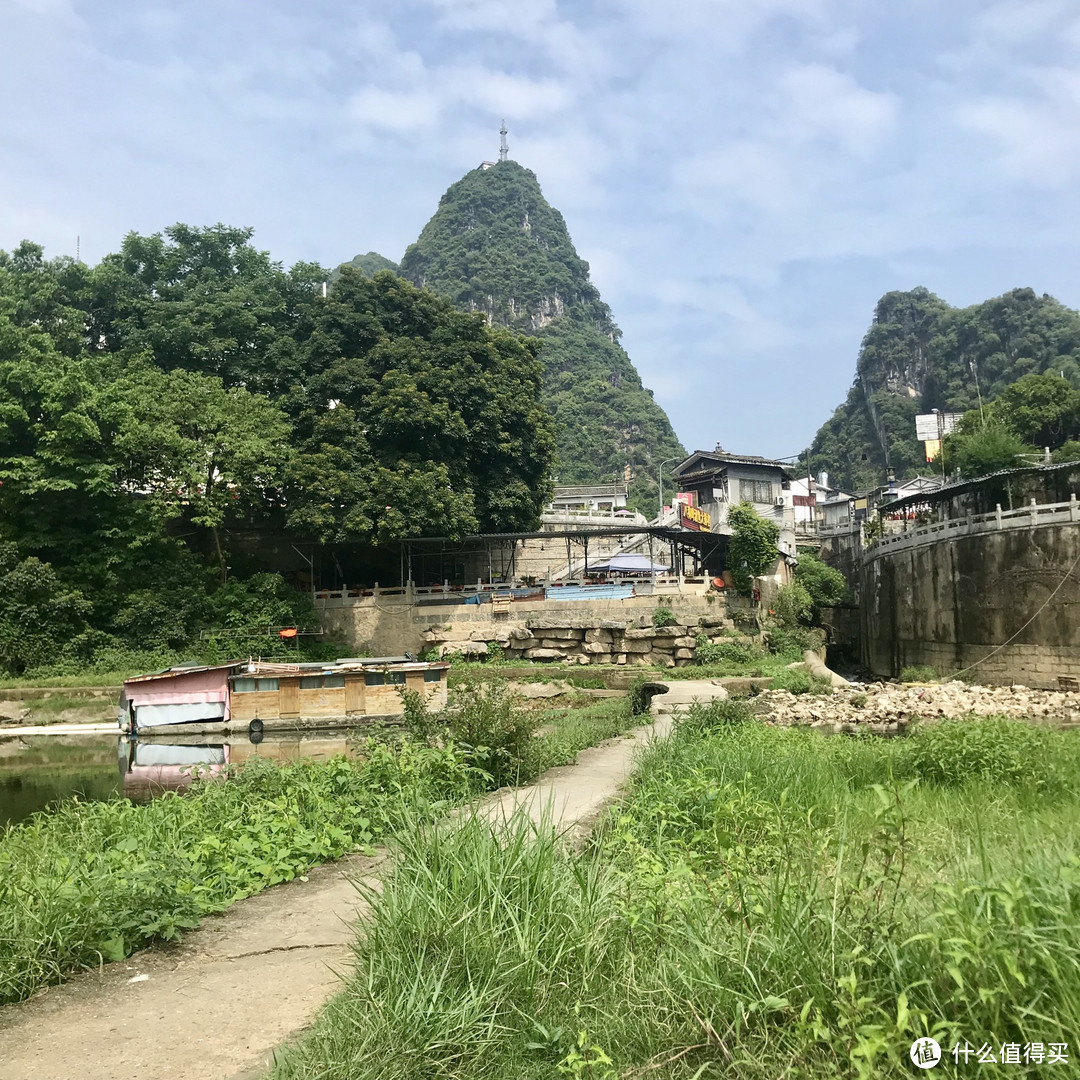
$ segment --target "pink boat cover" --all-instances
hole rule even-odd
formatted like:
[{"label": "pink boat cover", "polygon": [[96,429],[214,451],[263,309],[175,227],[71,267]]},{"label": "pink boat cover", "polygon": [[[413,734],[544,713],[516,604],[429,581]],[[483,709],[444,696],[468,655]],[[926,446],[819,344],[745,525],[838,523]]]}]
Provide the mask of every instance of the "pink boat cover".
[{"label": "pink boat cover", "polygon": [[188,673],[178,673],[144,681],[125,682],[126,697],[132,706],[149,705],[190,704],[209,702],[224,702],[226,719],[230,717],[228,687],[229,667]]}]

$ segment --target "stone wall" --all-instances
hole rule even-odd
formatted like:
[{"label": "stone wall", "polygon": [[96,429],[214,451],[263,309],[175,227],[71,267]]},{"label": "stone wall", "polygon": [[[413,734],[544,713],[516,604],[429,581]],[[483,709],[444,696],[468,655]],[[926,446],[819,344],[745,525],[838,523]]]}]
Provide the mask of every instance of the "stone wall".
[{"label": "stone wall", "polygon": [[734,627],[734,622],[723,612],[698,614],[693,620],[662,627],[652,626],[651,614],[633,619],[600,619],[587,612],[538,614],[528,619],[524,626],[493,622],[471,628],[466,624],[431,627],[425,634],[425,647],[439,649],[441,656],[458,654],[478,658],[489,655],[491,644],[499,645],[509,661],[520,660],[575,663],[580,665],[606,664],[674,667],[692,663],[697,636],[704,633],[711,642],[723,641]]},{"label": "stone wall", "polygon": [[[585,604],[546,600],[513,602],[507,615],[493,615],[491,604],[412,604],[397,596],[320,599],[315,601],[324,629],[344,639],[350,653],[377,655],[419,654],[433,644],[498,641],[509,642],[512,629],[528,629],[533,622],[551,619],[553,627],[598,628],[609,621],[638,629],[651,624],[652,614],[660,606],[670,609],[681,626],[696,625],[702,616],[718,617],[723,625],[729,616],[726,595],[675,594],[634,597],[622,600],[595,600]],[[435,643],[426,636],[431,630],[447,636]]]},{"label": "stone wall", "polygon": [[1019,683],[1031,687],[1057,687],[1059,677],[1080,677],[1080,525],[1064,523],[980,533],[877,553],[869,549],[860,567],[862,662],[877,675],[897,677],[906,665],[931,665],[946,675],[977,664],[970,673],[976,681],[993,684]]}]

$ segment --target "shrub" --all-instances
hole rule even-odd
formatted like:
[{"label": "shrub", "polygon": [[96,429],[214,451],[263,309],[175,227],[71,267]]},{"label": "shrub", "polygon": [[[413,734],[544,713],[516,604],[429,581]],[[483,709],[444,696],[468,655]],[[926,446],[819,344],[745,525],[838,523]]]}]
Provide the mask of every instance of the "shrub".
[{"label": "shrub", "polygon": [[810,593],[802,583],[796,580],[779,588],[775,604],[776,614],[782,626],[790,630],[810,623],[813,611],[813,603]]},{"label": "shrub", "polygon": [[693,703],[685,712],[678,714],[675,723],[675,730],[682,734],[703,735],[725,728],[729,728],[755,720],[754,712],[744,699],[729,698],[725,700],[715,700],[706,704],[698,702]]},{"label": "shrub", "polygon": [[505,681],[498,679],[484,681],[472,674],[466,674],[445,713],[446,725],[453,741],[467,751],[470,764],[484,771],[496,788],[517,781],[520,776],[529,772],[531,744],[538,724],[537,716],[523,709],[520,698]]},{"label": "shrub", "polygon": [[676,624],[678,620],[672,610],[666,607],[659,607],[652,613],[652,620],[654,627],[658,628],[670,626]]},{"label": "shrub", "polygon": [[935,667],[926,665],[915,665],[904,667],[901,672],[900,678],[902,682],[930,682],[937,681],[939,677],[939,673]]},{"label": "shrub", "polygon": [[830,680],[815,676],[805,669],[801,668],[793,668],[786,670],[774,678],[771,685],[771,689],[778,690],[786,690],[793,694],[815,693],[820,694],[832,694],[832,689]]},{"label": "shrub", "polygon": [[815,553],[807,551],[800,554],[795,571],[795,581],[804,587],[808,594],[812,605],[811,616],[815,622],[820,618],[820,608],[840,604],[847,595],[847,584],[842,572],[824,563]]},{"label": "shrub", "polygon": [[742,664],[749,663],[760,655],[759,651],[752,643],[738,639],[730,639],[712,644],[705,633],[699,633],[695,640],[695,663],[702,665],[724,662]]},{"label": "shrub", "polygon": [[825,638],[822,630],[803,627],[777,627],[770,630],[768,634],[768,644],[770,652],[778,655],[791,654],[801,655],[807,649],[819,651],[824,644]]},{"label": "shrub", "polygon": [[648,680],[645,675],[638,675],[629,687],[628,698],[631,715],[638,716],[648,714],[650,705],[650,696],[646,693],[644,688]]}]

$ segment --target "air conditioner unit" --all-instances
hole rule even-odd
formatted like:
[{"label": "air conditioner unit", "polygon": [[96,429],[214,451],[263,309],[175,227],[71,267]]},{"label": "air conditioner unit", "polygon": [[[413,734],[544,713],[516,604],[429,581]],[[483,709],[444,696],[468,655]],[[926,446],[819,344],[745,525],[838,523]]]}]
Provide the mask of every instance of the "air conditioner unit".
[{"label": "air conditioner unit", "polygon": [[782,496],[775,498],[774,505],[777,507],[782,507],[786,504],[784,498]]}]

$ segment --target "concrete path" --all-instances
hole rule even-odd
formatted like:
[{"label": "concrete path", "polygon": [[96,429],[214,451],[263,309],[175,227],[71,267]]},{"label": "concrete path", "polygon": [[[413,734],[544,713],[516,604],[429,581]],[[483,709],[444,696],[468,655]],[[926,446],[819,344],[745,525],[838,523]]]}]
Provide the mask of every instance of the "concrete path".
[{"label": "concrete path", "polygon": [[[0,1080],[221,1080],[262,1075],[276,1047],[308,1026],[329,997],[338,990],[351,962],[355,919],[366,910],[350,878],[376,886],[390,866],[386,855],[373,860],[356,856],[311,871],[306,882],[298,879],[241,902],[222,915],[210,917],[178,945],[146,950],[124,961],[76,977],[19,1005],[0,1008]],[[664,719],[580,753],[577,764],[551,770],[527,787],[497,791],[474,810],[499,820],[523,804],[536,819],[550,805],[554,823],[574,836],[586,833],[629,775],[635,750],[652,736],[666,734],[671,721]]]}]

